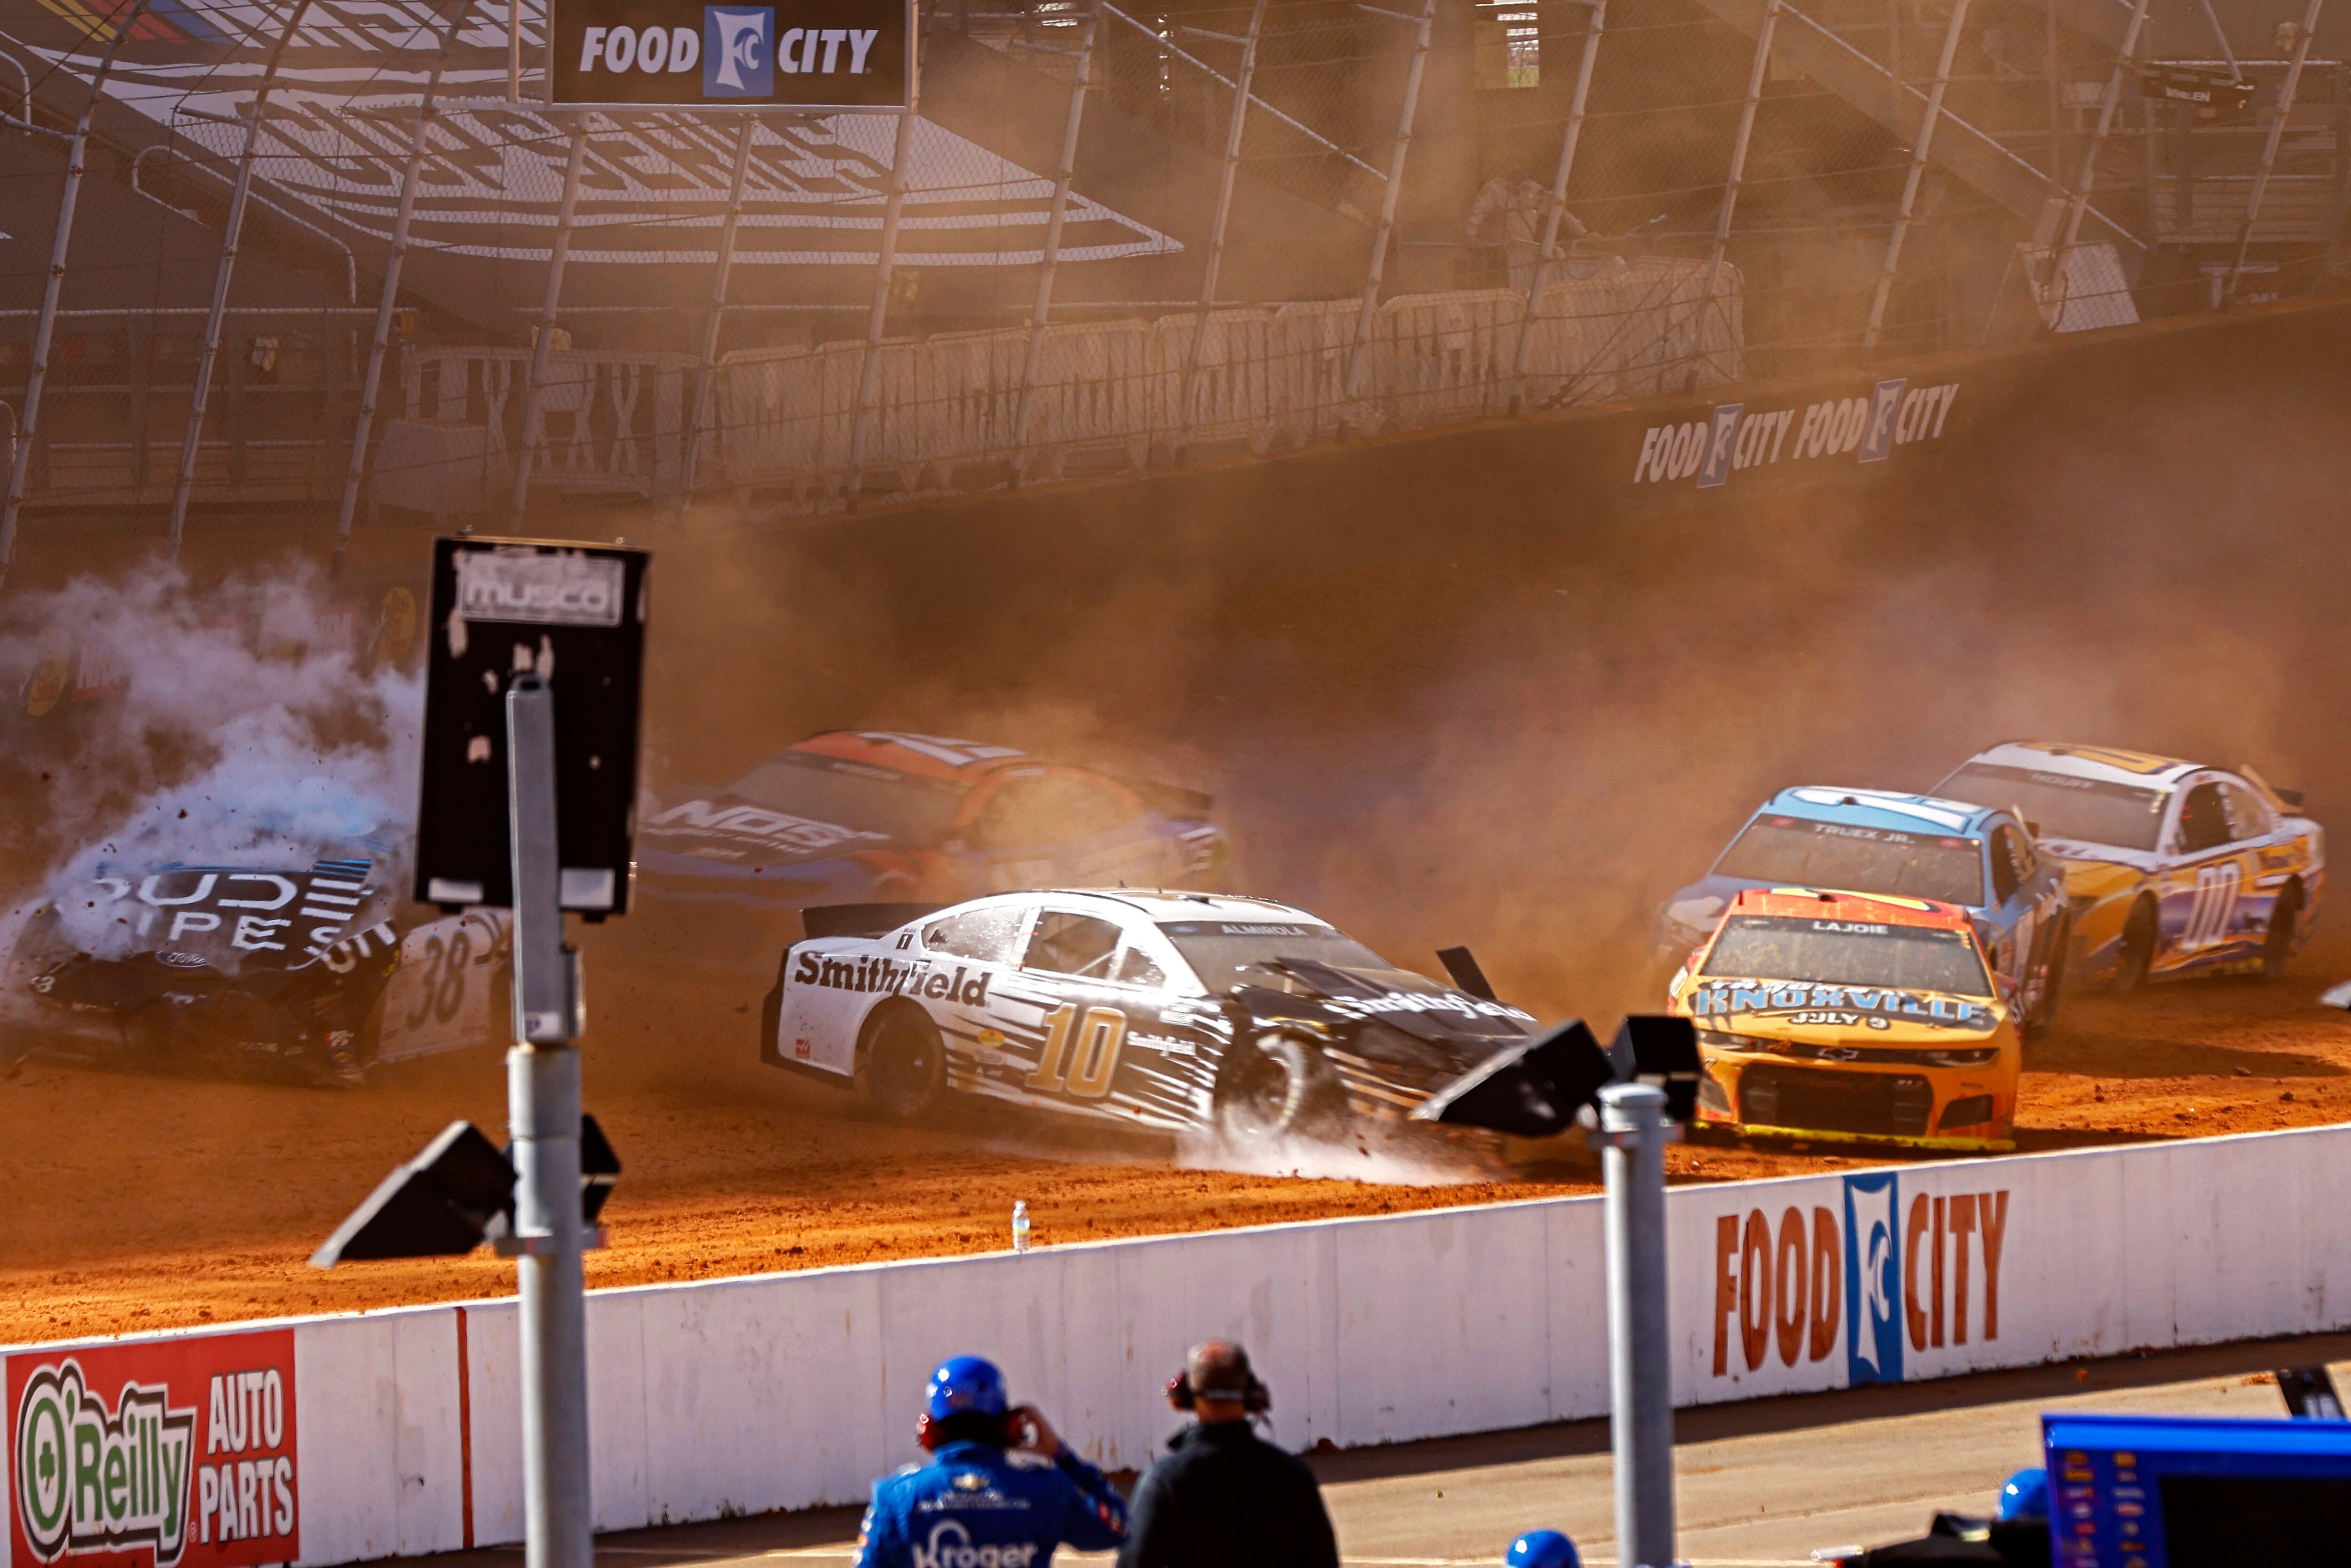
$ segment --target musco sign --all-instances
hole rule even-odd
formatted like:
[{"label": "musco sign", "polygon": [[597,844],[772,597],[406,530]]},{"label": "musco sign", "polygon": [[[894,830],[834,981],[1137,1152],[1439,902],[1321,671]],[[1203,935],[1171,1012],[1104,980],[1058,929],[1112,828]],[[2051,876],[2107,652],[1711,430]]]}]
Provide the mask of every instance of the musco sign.
[{"label": "musco sign", "polygon": [[907,0],[778,0],[773,4],[702,4],[695,0],[553,0],[549,70],[554,103],[566,106],[664,106],[713,109],[903,110],[911,107],[914,83],[913,8]]},{"label": "musco sign", "polygon": [[293,1331],[275,1331],[12,1355],[6,1360],[11,1563],[99,1563],[131,1568],[228,1568],[293,1562],[300,1556]]}]

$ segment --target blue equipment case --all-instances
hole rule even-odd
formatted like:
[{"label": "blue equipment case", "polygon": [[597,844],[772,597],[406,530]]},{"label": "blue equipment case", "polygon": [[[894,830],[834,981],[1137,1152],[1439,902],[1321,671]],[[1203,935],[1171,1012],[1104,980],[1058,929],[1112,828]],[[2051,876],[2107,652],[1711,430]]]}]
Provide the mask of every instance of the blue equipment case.
[{"label": "blue equipment case", "polygon": [[2126,1416],[2085,1414],[2042,1416],[2051,1500],[2053,1559],[2058,1568],[2299,1568],[2351,1563],[2351,1421]]}]

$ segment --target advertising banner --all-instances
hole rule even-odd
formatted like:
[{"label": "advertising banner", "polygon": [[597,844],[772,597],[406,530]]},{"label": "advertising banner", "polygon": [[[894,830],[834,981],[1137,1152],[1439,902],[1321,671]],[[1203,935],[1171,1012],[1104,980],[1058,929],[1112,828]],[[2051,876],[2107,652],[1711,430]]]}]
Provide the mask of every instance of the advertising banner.
[{"label": "advertising banner", "polygon": [[295,1333],[291,1328],[11,1354],[7,1358],[9,1568],[70,1561],[89,1568],[237,1568],[299,1560],[299,1475],[295,1394]]},{"label": "advertising banner", "polygon": [[550,66],[554,101],[559,105],[645,105],[713,109],[905,109],[914,101],[914,13],[907,0],[799,0],[780,5],[705,5],[696,0],[556,0],[550,11]]}]

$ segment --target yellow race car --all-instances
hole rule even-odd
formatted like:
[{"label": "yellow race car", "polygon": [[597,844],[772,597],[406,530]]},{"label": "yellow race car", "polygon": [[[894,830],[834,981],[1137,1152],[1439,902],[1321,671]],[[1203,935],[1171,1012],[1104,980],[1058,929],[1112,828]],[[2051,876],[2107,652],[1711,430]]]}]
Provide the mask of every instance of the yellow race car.
[{"label": "yellow race car", "polygon": [[2210,975],[2278,975],[2306,939],[2319,910],[2325,871],[2324,829],[2303,814],[2300,793],[2275,789],[2249,766],[2233,772],[2123,749],[2016,741],[1993,747],[1968,761],[1936,788],[1938,795],[2010,809],[2032,823],[2038,848],[2064,866],[2074,941],[2072,974],[2128,990],[2153,980]]},{"label": "yellow race car", "polygon": [[1804,888],[1742,890],[1671,985],[1673,1010],[1694,1022],[1701,1061],[1697,1121],[1744,1134],[1977,1151],[2011,1149],[2022,1055],[2014,996],[1992,977],[1966,911],[1933,901]]}]

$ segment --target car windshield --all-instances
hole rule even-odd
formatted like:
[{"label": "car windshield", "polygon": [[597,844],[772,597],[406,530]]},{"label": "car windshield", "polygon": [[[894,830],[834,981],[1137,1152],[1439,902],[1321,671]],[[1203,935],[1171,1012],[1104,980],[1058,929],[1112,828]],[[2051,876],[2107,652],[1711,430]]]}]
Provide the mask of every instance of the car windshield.
[{"label": "car windshield", "polygon": [[2168,791],[2043,770],[1972,762],[1959,769],[1936,789],[1938,795],[1973,803],[2012,810],[2035,825],[2042,836],[2145,852],[2156,849]]},{"label": "car windshield", "polygon": [[1856,921],[1735,915],[1727,921],[1701,971],[1708,977],[1920,989],[1967,997],[1991,997],[1993,991],[1983,963],[1967,935],[1960,931]]},{"label": "car windshield", "polygon": [[1280,985],[1279,976],[1255,967],[1286,956],[1338,967],[1384,989],[1440,989],[1426,977],[1394,969],[1387,960],[1331,926],[1301,923],[1235,921],[1164,922],[1160,926],[1209,992],[1225,992],[1241,984]]},{"label": "car windshield", "polygon": [[1758,818],[1732,842],[1714,869],[1718,874],[1764,883],[1928,899],[1976,906],[1985,901],[1979,840],[1922,834],[1775,815]]},{"label": "car windshield", "polygon": [[884,767],[789,750],[757,767],[732,784],[729,793],[768,809],[814,821],[909,841],[935,838],[945,830],[968,787],[965,784],[910,774]]}]

